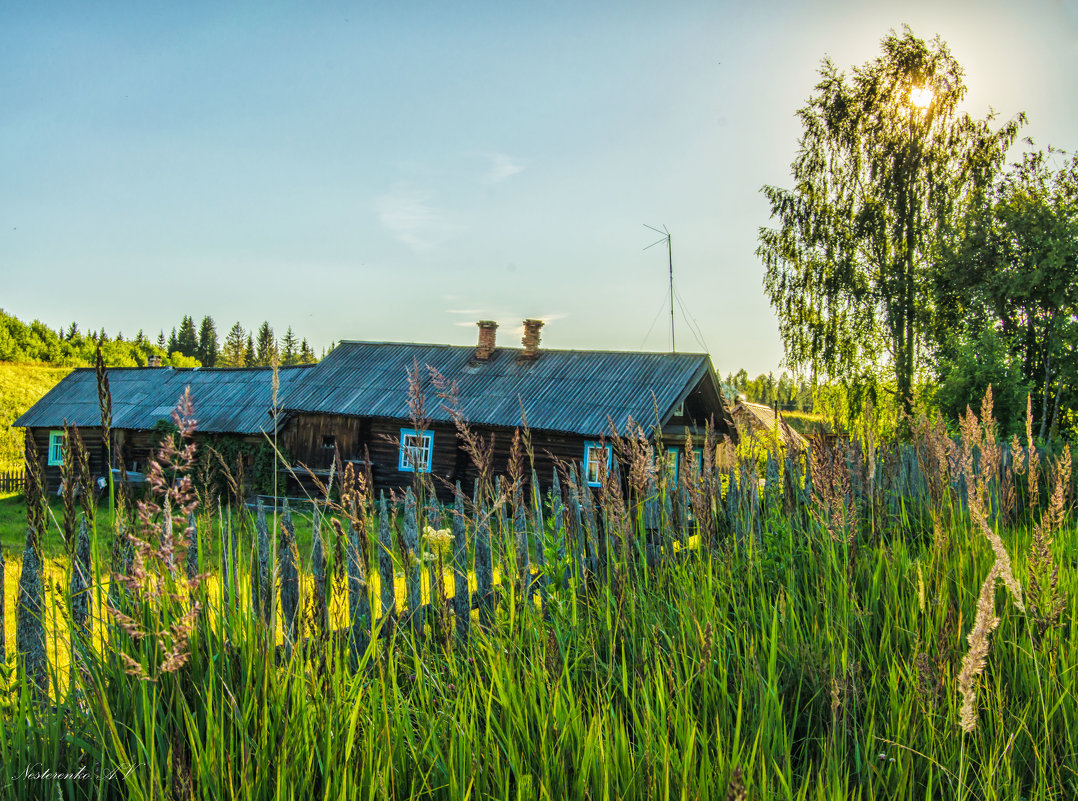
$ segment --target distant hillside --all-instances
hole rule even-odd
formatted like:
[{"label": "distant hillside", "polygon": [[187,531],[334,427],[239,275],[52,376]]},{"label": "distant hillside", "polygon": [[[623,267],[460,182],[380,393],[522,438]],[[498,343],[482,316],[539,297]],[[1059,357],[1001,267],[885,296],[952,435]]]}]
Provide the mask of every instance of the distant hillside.
[{"label": "distant hillside", "polygon": [[22,429],[12,429],[12,422],[44,395],[71,371],[72,367],[58,367],[49,365],[0,362],[0,465],[21,464],[23,448]]}]

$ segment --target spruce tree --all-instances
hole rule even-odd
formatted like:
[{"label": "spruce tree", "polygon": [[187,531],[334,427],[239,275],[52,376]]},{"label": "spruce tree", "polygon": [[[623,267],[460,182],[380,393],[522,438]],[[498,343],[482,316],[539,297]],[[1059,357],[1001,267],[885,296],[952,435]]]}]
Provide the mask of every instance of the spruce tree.
[{"label": "spruce tree", "polygon": [[196,357],[198,352],[199,346],[198,335],[194,324],[193,319],[190,315],[185,315],[182,320],[177,337],[177,348],[182,355],[189,357]]},{"label": "spruce tree", "polygon": [[316,361],[315,355],[308,343],[306,339],[303,339],[300,346],[299,364],[314,364]]},{"label": "spruce tree", "polygon": [[256,354],[253,337],[249,332],[248,335],[244,357],[244,366],[250,367],[252,366],[256,366]]},{"label": "spruce tree", "polygon": [[299,358],[299,354],[297,349],[298,345],[292,327],[289,325],[281,343],[281,364],[287,366],[296,364]]},{"label": "spruce tree", "polygon": [[167,350],[170,355],[175,352],[179,352],[179,347],[176,328],[173,326],[168,341]]},{"label": "spruce tree", "polygon": [[212,317],[208,315],[203,317],[200,326],[197,357],[204,367],[216,367],[218,358],[218,339],[214,321]]},{"label": "spruce tree", "polygon": [[245,365],[246,349],[246,334],[240,323],[236,322],[228,332],[222,349],[219,366],[226,367],[241,367]]},{"label": "spruce tree", "polygon": [[157,345],[161,350],[166,350],[166,341],[162,328],[159,332],[157,340]]},{"label": "spruce tree", "polygon": [[273,330],[268,321],[264,321],[258,330],[255,361],[258,366],[269,366],[272,362],[273,357],[277,350],[276,341]]}]

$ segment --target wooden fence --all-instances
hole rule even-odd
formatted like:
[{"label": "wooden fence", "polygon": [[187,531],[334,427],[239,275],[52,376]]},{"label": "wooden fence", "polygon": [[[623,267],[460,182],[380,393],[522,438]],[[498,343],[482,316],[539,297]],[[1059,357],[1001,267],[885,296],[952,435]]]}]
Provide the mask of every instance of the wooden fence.
[{"label": "wooden fence", "polygon": [[[533,472],[528,488],[496,486],[482,497],[478,491],[467,501],[458,484],[456,504],[440,507],[429,492],[424,500],[408,489],[402,496],[369,498],[351,515],[336,514],[326,502],[313,505],[309,581],[303,579],[291,509],[285,504],[274,528],[261,499],[257,504],[245,543],[235,513],[212,534],[189,519],[186,564],[170,563],[168,569],[194,574],[217,572],[222,608],[246,613],[277,629],[288,653],[309,633],[303,622],[311,612],[310,635],[348,642],[354,660],[374,637],[398,630],[422,643],[431,629],[466,642],[473,633],[472,610],[481,628],[489,626],[505,603],[514,600],[546,617],[551,590],[583,593],[594,583],[656,570],[673,557],[760,539],[764,527],[780,519],[801,533],[817,525],[836,533],[884,536],[898,531],[904,536],[932,530],[932,517],[943,500],[962,506],[967,478],[952,473],[947,461],[908,445],[881,448],[868,455],[857,442],[819,444],[812,457],[768,458],[761,479],[755,461],[724,469],[711,464],[686,470],[677,482],[664,475],[619,477],[617,461],[601,489],[588,488],[575,468],[554,475],[551,490],[543,492]],[[43,577],[26,574],[41,567],[37,557],[24,560],[20,580],[19,630],[28,632],[26,648],[44,647]],[[990,513],[1011,516],[1030,512],[1008,450],[989,476],[977,476],[989,487]],[[73,614],[74,625],[85,628],[91,612],[106,618],[105,610],[89,610],[86,576],[92,576],[87,525],[81,521],[70,596],[86,599],[86,611]],[[44,654],[25,653],[21,642],[19,658],[26,675],[44,677]],[[328,612],[337,602],[347,609],[347,627],[332,633]],[[343,556],[343,582],[327,574],[330,552]],[[208,543],[218,537],[217,564],[208,564]],[[404,604],[396,600],[397,577],[404,578]],[[0,604],[0,656],[3,660],[3,608]],[[0,595],[3,599],[3,556],[0,552]],[[110,584],[110,602],[115,602],[117,582]]]},{"label": "wooden fence", "polygon": [[22,467],[14,468],[0,469],[0,493],[17,492],[22,492],[25,488],[25,471]]}]

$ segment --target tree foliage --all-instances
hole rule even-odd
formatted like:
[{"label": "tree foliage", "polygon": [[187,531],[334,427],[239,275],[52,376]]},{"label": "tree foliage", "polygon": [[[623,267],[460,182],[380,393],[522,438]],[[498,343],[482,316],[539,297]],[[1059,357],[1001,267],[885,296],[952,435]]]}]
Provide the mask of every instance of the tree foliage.
[{"label": "tree foliage", "polygon": [[980,121],[958,111],[966,92],[961,67],[940,39],[925,43],[906,28],[900,36],[893,32],[882,41],[882,55],[845,75],[828,60],[822,61],[819,83],[798,115],[804,129],[792,167],[793,189],[764,186],[777,227],[760,229],[758,253],[766,265],[765,288],[778,317],[788,364],[797,369],[810,368],[816,378],[870,376],[874,365],[890,364],[902,403],[909,412],[919,357],[935,311],[930,290],[938,240],[965,200],[985,188],[996,175],[1017,132],[1020,118],[993,129],[991,117]]},{"label": "tree foliage", "polygon": [[[964,409],[963,385],[973,398],[989,384],[1013,387],[1020,395],[1014,426],[1025,409],[1025,392],[1032,390],[1037,401],[1035,409],[1043,438],[1058,418],[1060,408],[1078,384],[1078,160],[1050,150],[1028,152],[973,205],[949,238],[934,287],[941,311],[936,332],[942,399]],[[1057,168],[1052,165],[1053,158],[1063,161]]]}]

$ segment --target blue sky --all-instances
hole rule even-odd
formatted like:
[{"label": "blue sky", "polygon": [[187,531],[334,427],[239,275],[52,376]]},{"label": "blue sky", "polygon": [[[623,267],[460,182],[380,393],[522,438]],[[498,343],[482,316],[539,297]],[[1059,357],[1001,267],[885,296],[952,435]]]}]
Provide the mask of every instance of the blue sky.
[{"label": "blue sky", "polygon": [[185,315],[213,314],[222,335],[236,320],[250,328],[267,318],[280,335],[289,323],[319,349],[336,339],[472,343],[477,319],[498,319],[500,343],[518,345],[521,318],[544,317],[543,343],[549,347],[663,350],[669,347],[666,253],[644,224],[668,226],[673,236],[679,350],[709,350],[720,373],[745,367],[753,374],[779,368],[783,349],[762,287],[755,232],[769,221],[762,184],[786,185],[799,132],[794,113],[809,95],[825,54],[844,68],[872,59],[888,30],[908,23],[919,37],[942,36],[967,71],[968,111],[981,116],[992,106],[1003,119],[1025,110],[1035,143],[1077,150],[1078,0],[980,3],[368,3],[4,4],[0,17],[0,306],[24,319],[153,334]]}]

